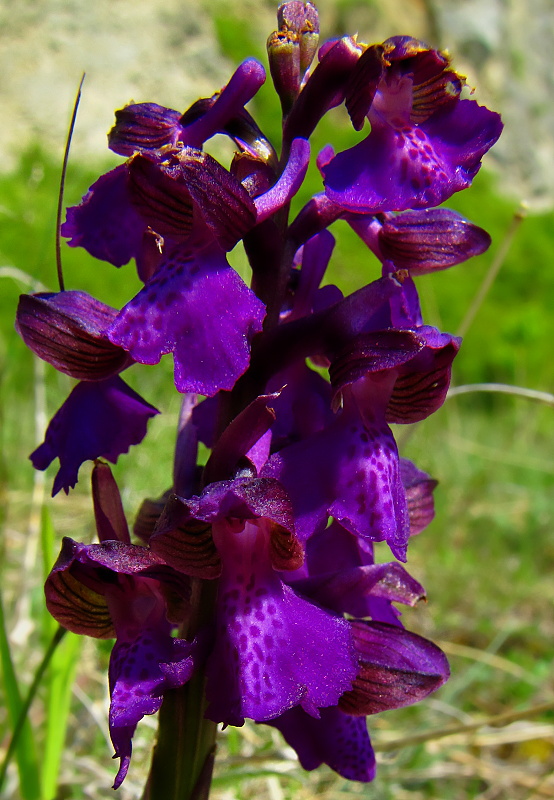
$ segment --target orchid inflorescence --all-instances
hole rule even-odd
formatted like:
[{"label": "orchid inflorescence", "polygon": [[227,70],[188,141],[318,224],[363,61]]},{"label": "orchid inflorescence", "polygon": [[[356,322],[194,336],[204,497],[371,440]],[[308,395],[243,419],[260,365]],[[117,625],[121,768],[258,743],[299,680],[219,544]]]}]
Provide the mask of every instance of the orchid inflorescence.
[{"label": "orchid inflorescence", "polygon": [[[241,726],[246,718],[278,728],[308,771],[324,762],[346,779],[369,782],[376,774],[365,716],[416,702],[448,678],[447,658],[433,643],[404,629],[394,603],[416,605],[425,589],[403,568],[408,541],[432,520],[434,480],[400,455],[388,423],[417,423],[438,409],[444,401],[460,339],[423,323],[414,278],[457,264],[489,247],[488,234],[453,211],[435,207],[469,185],[502,128],[499,116],[462,95],[464,79],[451,68],[449,56],[407,36],[368,46],[352,35],[318,45],[318,14],[313,5],[294,0],[279,6],[277,31],[268,38],[269,69],[284,112],[280,154],[245,107],[267,78],[257,60],[246,59],[219,93],[195,102],[184,114],[152,103],[132,104],[117,112],[108,145],[127,160],[97,180],[78,206],[69,208],[61,232],[70,243],[119,268],[134,258],[143,287],[120,311],[75,290],[21,296],[16,328],[33,352],[79,382],[49,424],[44,441],[30,457],[41,471],[59,458],[52,494],[75,486],[82,462],[93,460],[92,495],[99,543],[82,544],[67,538],[45,585],[48,610],[66,629],[100,638],[116,637],[109,668],[111,736],[120,765],[114,787],[120,786],[130,766],[132,737],[139,720],[188,687],[206,694],[198,713],[210,723]],[[182,396],[171,489],[159,500],[145,500],[136,517],[133,544],[116,484],[108,465],[145,437],[148,420],[159,412],[126,384],[120,373],[136,364],[155,364],[172,352],[175,386]],[[333,253],[334,237],[328,228],[339,219],[347,222],[382,265],[381,275],[345,298],[337,285],[320,286]],[[329,145],[316,158],[324,187],[290,220],[290,204],[304,180],[310,159],[309,139],[324,114],[343,103],[357,132],[369,121],[369,130],[355,146],[336,154]],[[238,149],[229,170],[202,148],[214,134],[227,134]],[[241,240],[251,269],[250,289],[229,264],[226,256]],[[396,561],[375,564],[373,546],[386,541]],[[199,441],[212,450],[205,467],[196,465]]]}]

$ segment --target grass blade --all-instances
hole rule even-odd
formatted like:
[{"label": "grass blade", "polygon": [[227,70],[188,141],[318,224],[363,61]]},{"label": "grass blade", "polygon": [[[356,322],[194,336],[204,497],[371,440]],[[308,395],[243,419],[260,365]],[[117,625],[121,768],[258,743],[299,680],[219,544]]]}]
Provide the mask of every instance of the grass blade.
[{"label": "grass blade", "polygon": [[4,696],[12,731],[12,739],[0,770],[0,793],[11,757],[15,754],[18,767],[21,797],[25,800],[38,800],[40,796],[40,788],[39,773],[34,739],[30,723],[27,714],[30,702],[23,703],[13,664],[5,623],[3,604],[0,597],[0,659],[2,667],[2,673]]},{"label": "grass blade", "polygon": [[42,800],[53,800],[57,795],[57,788],[61,759],[66,737],[72,692],[72,687],[82,641],[81,637],[71,633],[67,633],[65,638],[53,655],[48,672],[47,683],[47,697],[45,705],[45,741],[41,776]]}]

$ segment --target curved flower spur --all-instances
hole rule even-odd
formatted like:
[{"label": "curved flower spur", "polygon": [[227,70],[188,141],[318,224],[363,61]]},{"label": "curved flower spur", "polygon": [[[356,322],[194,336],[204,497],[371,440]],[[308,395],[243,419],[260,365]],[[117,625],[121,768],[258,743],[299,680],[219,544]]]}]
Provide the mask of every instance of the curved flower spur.
[{"label": "curved flower spur", "polygon": [[[375,563],[374,548],[384,541],[396,559],[406,561],[410,537],[421,532],[433,518],[434,479],[400,456],[389,423],[410,424],[433,414],[444,401],[460,339],[424,324],[413,278],[458,264],[488,248],[488,234],[450,210],[433,207],[469,185],[502,128],[499,115],[461,96],[463,82],[446,55],[406,36],[368,47],[352,35],[318,45],[319,25],[315,6],[294,0],[278,7],[278,28],[268,39],[269,68],[283,111],[283,137],[280,150],[245,107],[265,80],[265,68],[252,58],[245,61],[218,94],[198,100],[184,114],[152,103],[131,104],[117,113],[108,144],[127,160],[97,180],[78,206],[68,209],[62,232],[69,243],[118,268],[134,259],[143,288],[119,310],[76,290],[21,297],[16,328],[32,351],[79,382],[54,418],[32,460],[39,470],[60,459],[53,492],[74,487],[82,463],[93,460],[93,500],[100,543],[85,545],[66,539],[46,586],[48,607],[64,626],[94,636],[117,636],[110,667],[110,729],[120,768],[114,785],[119,787],[129,769],[132,736],[139,719],[160,709],[159,735],[145,797],[208,797],[217,723],[241,726],[246,718],[279,728],[307,770],[325,763],[345,778],[370,782],[376,773],[365,716],[420,700],[448,679],[448,663],[436,645],[404,629],[395,603],[416,605],[425,591],[398,561]],[[99,457],[113,461],[145,437],[147,420],[159,412],[125,385],[119,374],[137,362],[152,365],[173,354],[175,388],[182,396],[171,485],[163,498],[143,502],[134,527],[142,543],[132,545],[112,474]],[[330,145],[315,158],[323,183],[293,219],[289,204],[304,183],[310,159],[310,136],[327,111],[343,104],[357,132],[369,121],[370,131],[354,146],[336,154]],[[368,251],[368,273],[377,256],[381,271],[350,296],[323,281],[336,241],[329,228],[341,218],[353,228]],[[215,133],[230,137],[238,151],[227,168],[202,149]],[[231,267],[226,254],[242,242],[251,270],[250,286]],[[198,441],[213,450],[205,468],[197,464]]]}]

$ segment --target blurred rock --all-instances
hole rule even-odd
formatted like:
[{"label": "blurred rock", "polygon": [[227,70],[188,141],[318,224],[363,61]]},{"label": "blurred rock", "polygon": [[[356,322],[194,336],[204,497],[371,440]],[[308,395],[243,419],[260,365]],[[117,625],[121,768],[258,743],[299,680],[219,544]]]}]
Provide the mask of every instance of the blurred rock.
[{"label": "blurred rock", "polygon": [[73,145],[73,157],[79,159],[106,154],[106,134],[113,123],[113,112],[127,103],[151,100],[182,109],[202,95],[210,95],[228,80],[229,70],[219,53],[210,19],[201,6],[188,0],[166,0],[162,3],[132,0],[18,0],[16,12],[7,2],[0,4],[0,73],[3,77],[1,103],[4,122],[0,129],[0,145],[3,155],[0,168],[4,170],[14,167],[19,152],[36,140],[56,154],[62,154],[74,99],[82,72],[87,73]]},{"label": "blurred rock", "polygon": [[[184,110],[196,97],[210,95],[227,81],[232,66],[221,56],[210,15],[213,9],[241,18],[248,27],[248,39],[259,40],[261,49],[272,26],[276,2],[185,0],[95,0],[18,0],[16,14],[5,1],[0,7],[0,70],[5,79],[1,90],[4,125],[0,128],[1,170],[12,169],[21,150],[38,138],[50,151],[61,155],[76,88],[83,70],[87,75],[73,148],[73,159],[105,154],[105,135],[113,123],[113,110],[129,102],[150,100]],[[537,209],[554,205],[554,72],[551,65],[554,48],[554,5],[548,0],[385,0],[320,0],[323,38],[359,31],[361,41],[374,42],[392,35],[409,33],[451,51],[457,68],[468,76],[468,84],[477,88],[475,98],[502,113],[506,130],[485,163],[498,171],[501,188]]]}]

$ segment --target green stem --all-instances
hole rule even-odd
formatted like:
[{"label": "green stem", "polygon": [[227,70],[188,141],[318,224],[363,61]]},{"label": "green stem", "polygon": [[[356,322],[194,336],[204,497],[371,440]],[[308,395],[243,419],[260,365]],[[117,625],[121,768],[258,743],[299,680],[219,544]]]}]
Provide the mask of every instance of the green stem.
[{"label": "green stem", "polygon": [[[151,769],[143,800],[207,800],[209,795],[215,751],[216,724],[205,718],[206,703],[205,696],[205,676],[203,670],[197,670],[192,679],[182,687],[166,692],[159,716],[158,740],[153,755]],[[213,617],[217,588],[216,582],[196,579],[193,583],[191,603],[192,608],[191,617],[183,634],[190,640],[205,623]]]}]

